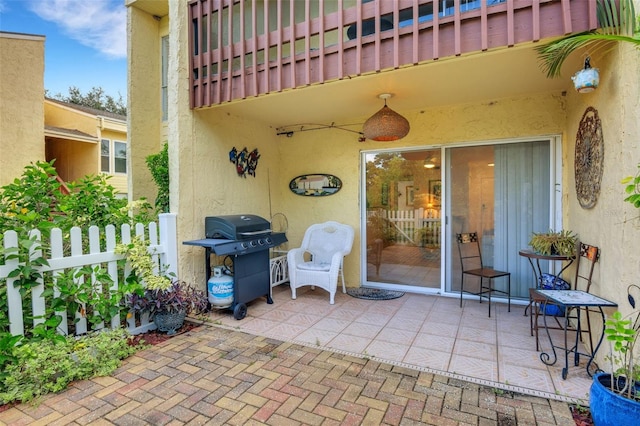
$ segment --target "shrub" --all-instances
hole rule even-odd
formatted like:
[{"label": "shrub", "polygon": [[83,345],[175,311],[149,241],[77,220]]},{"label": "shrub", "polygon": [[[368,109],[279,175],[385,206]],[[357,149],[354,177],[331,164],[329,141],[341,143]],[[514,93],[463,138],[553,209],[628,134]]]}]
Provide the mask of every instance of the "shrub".
[{"label": "shrub", "polygon": [[136,352],[141,346],[135,347],[128,344],[129,333],[123,329],[95,332],[79,338],[69,337],[62,342],[52,341],[29,342],[22,345],[14,346],[11,355],[15,361],[5,365],[0,384],[0,402],[4,404],[14,401],[28,402],[45,394],[64,390],[71,381],[110,374],[121,365],[121,360]]}]

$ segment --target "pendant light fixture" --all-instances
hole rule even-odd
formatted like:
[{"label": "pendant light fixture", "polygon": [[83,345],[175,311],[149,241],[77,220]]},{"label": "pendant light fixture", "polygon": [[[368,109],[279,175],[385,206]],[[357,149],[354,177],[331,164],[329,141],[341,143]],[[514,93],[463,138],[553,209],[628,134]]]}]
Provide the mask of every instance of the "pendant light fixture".
[{"label": "pendant light fixture", "polygon": [[389,94],[381,94],[377,97],[384,100],[384,106],[364,123],[363,130],[364,137],[376,141],[394,141],[402,138],[406,136],[410,129],[409,121],[402,116],[389,108],[386,101],[393,95]]}]

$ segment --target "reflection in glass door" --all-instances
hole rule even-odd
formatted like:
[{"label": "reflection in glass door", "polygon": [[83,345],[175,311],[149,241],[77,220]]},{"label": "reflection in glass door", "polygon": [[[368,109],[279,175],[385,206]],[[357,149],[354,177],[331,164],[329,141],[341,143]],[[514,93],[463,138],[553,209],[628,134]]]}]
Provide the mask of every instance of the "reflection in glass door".
[{"label": "reflection in glass door", "polygon": [[366,223],[364,227],[363,237],[366,250],[366,284],[399,289],[409,286],[406,290],[417,292],[430,292],[439,291],[441,287],[441,249],[442,245],[441,218],[442,197],[441,166],[441,150],[385,151],[365,154]]},{"label": "reflection in glass door", "polygon": [[451,219],[448,229],[447,270],[452,272],[448,275],[446,288],[447,292],[459,292],[461,277],[460,261],[456,243],[456,233],[476,232],[479,238],[484,266],[511,272],[511,297],[527,299],[532,280],[526,262],[518,254],[519,250],[527,247],[532,232],[540,232],[552,228],[551,144],[549,140],[494,145],[448,148],[446,174],[449,190],[447,194],[447,214]]}]

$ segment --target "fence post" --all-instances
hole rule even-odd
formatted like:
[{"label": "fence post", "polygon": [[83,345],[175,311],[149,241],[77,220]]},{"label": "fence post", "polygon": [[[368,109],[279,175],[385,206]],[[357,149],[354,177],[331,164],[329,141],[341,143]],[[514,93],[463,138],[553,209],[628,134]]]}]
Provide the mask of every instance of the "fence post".
[{"label": "fence post", "polygon": [[[7,273],[3,272],[2,277],[6,279],[6,286],[8,308],[9,330],[12,335],[24,335],[24,323],[22,303],[22,299],[20,293],[19,288],[14,287],[14,282],[17,278],[7,278],[8,274],[19,266],[19,261],[17,257],[9,258],[10,254],[5,254],[5,264],[1,269],[5,269]],[[5,231],[4,238],[4,249],[18,249],[18,235],[14,230]],[[11,255],[16,254],[11,252]]]},{"label": "fence post", "polygon": [[163,265],[167,265],[167,273],[174,273],[177,277],[178,269],[177,238],[177,214],[173,213],[161,213],[159,216],[159,229],[160,243],[164,248],[163,253],[164,253],[161,264]]}]

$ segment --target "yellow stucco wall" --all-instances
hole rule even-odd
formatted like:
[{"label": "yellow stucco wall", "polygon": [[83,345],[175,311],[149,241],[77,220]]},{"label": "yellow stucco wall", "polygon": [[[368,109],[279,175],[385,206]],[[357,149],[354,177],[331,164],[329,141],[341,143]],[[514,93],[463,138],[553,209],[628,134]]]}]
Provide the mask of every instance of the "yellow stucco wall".
[{"label": "yellow stucco wall", "polygon": [[[359,167],[361,151],[379,148],[396,148],[418,146],[439,146],[443,144],[525,137],[540,135],[562,134],[565,124],[566,98],[559,94],[544,94],[522,98],[499,99],[483,104],[472,104],[405,112],[412,126],[411,134],[401,141],[392,143],[358,142],[355,134],[337,130],[297,133],[292,137],[277,136],[274,129],[214,109],[181,115],[180,123],[189,133],[182,135],[172,133],[170,149],[172,173],[179,173],[179,181],[172,181],[172,209],[179,217],[178,232],[180,241],[201,238],[204,233],[204,217],[211,215],[250,213],[269,218],[276,213],[284,213],[290,223],[287,233],[290,248],[299,246],[307,226],[317,222],[336,220],[352,225],[357,230],[352,253],[345,261],[345,276],[348,286],[360,286],[360,210]],[[342,190],[333,196],[317,198],[297,196],[288,190],[291,178],[307,173],[325,173],[337,175],[343,182]],[[227,154],[233,147],[259,150],[261,156],[255,177],[239,178]],[[204,282],[203,248],[181,247],[180,275],[194,282]]]},{"label": "yellow stucco wall", "polygon": [[0,185],[5,185],[21,175],[25,166],[32,162],[45,160],[44,137],[44,115],[43,111],[44,91],[44,36],[4,33],[0,33]]},{"label": "yellow stucco wall", "polygon": [[45,122],[48,125],[68,129],[75,129],[93,136],[96,136],[98,123],[94,115],[82,112],[51,101],[46,101],[44,106]]},{"label": "yellow stucco wall", "polygon": [[[360,285],[360,168],[360,152],[364,150],[413,147],[417,146],[432,147],[455,143],[519,138],[543,135],[562,134],[565,123],[565,97],[560,94],[543,94],[529,97],[506,99],[498,99],[482,104],[470,104],[401,112],[411,123],[411,130],[408,136],[397,142],[358,142],[356,135],[336,130],[296,133],[292,138],[278,137],[277,142],[279,149],[281,202],[274,206],[274,211],[284,212],[288,219],[290,248],[299,245],[306,229],[311,224],[328,220],[338,220],[352,225],[357,232],[352,253],[345,261],[345,276],[348,287]],[[343,188],[335,195],[318,198],[297,196],[288,190],[289,181],[294,177],[309,173],[325,173],[337,175],[343,181]],[[351,122],[363,122],[367,117],[355,117]]]},{"label": "yellow stucco wall", "polygon": [[[591,291],[618,303],[623,315],[632,311],[626,299],[627,287],[631,284],[640,285],[640,211],[624,201],[625,196],[624,187],[619,181],[624,177],[637,173],[640,162],[640,52],[629,45],[618,44],[607,55],[592,56],[591,65],[600,69],[600,86],[596,91],[586,94],[570,93],[567,126],[569,143],[564,153],[566,189],[565,202],[567,227],[575,231],[585,243],[597,246],[601,249],[601,258],[595,269]],[[575,142],[580,122],[585,111],[590,105],[596,109],[601,121],[604,144],[604,166],[600,193],[597,203],[592,209],[582,209],[576,198],[574,171]],[[601,350],[598,357],[603,361],[604,354]]]},{"label": "yellow stucco wall", "polygon": [[[169,25],[172,52],[179,52],[171,58],[169,122],[167,128],[172,178],[171,187],[171,210],[178,214],[178,241],[203,237],[205,216],[238,213],[253,213],[268,218],[275,213],[285,213],[289,222],[289,247],[297,246],[309,224],[326,220],[339,220],[354,226],[356,234],[353,251],[344,264],[348,286],[360,285],[360,211],[359,168],[361,151],[378,148],[437,147],[447,144],[560,135],[562,142],[563,217],[564,227],[578,233],[583,241],[600,246],[602,257],[596,270],[594,292],[622,303],[626,286],[636,280],[640,265],[637,255],[640,251],[638,211],[622,202],[624,195],[618,180],[637,171],[640,135],[638,127],[640,58],[636,49],[621,47],[604,58],[594,57],[592,63],[601,68],[601,87],[590,95],[546,93],[514,98],[491,99],[484,102],[400,112],[411,122],[412,131],[407,137],[395,143],[359,142],[353,134],[336,130],[296,133],[292,138],[278,137],[274,129],[239,116],[226,115],[220,108],[193,112],[188,109],[188,61],[186,8],[169,1],[171,21]],[[587,105],[598,108],[603,124],[605,143],[605,168],[600,199],[594,209],[584,210],[577,203],[573,178],[573,156],[577,126]],[[288,189],[289,180],[304,173],[330,173],[342,178],[343,189],[334,196],[320,198],[307,198],[294,195]],[[203,248],[180,246],[179,273],[185,280],[204,284]],[[234,146],[238,148],[259,149],[261,156],[256,177],[239,178],[228,160],[228,152]],[[142,150],[154,147],[148,137],[162,134],[148,118],[161,116],[152,106],[144,105],[135,121]],[[138,31],[143,47],[154,48],[152,23],[145,17]],[[362,122],[368,117],[343,117],[345,122]],[[149,66],[146,54],[145,63],[136,63],[141,70]],[[148,75],[135,71],[136,77],[149,79]],[[329,84],[350,84],[343,81]]]},{"label": "yellow stucco wall", "polygon": [[97,167],[99,163],[95,156],[99,154],[99,147],[96,143],[91,143],[71,141],[65,139],[47,138],[46,145],[47,159],[50,161],[55,159],[54,165],[61,179],[66,182],[77,181],[88,174],[97,175]]},{"label": "yellow stucco wall", "polygon": [[130,141],[135,140],[135,145],[128,143],[128,177],[130,190],[129,199],[147,198],[149,202],[154,203],[157,193],[157,188],[146,165],[146,156],[160,152],[164,140],[161,119],[162,115],[160,94],[161,80],[161,49],[160,42],[162,27],[167,25],[165,17],[163,23],[147,13],[133,7],[129,7],[127,24],[129,36],[128,53],[129,61],[128,106],[128,111],[135,111],[134,120],[129,119],[127,133]]},{"label": "yellow stucco wall", "polygon": [[[96,139],[93,141],[79,141],[72,138],[46,137],[46,159],[50,161],[55,159],[54,166],[63,180],[68,182],[78,181],[86,176],[101,174],[101,148],[100,141],[104,139],[120,142],[127,143],[127,126],[124,120],[88,113],[54,101],[46,100],[44,104],[45,120],[46,125],[72,130],[78,130]],[[127,174],[119,173],[111,173],[108,183],[121,194],[128,194]]]}]

